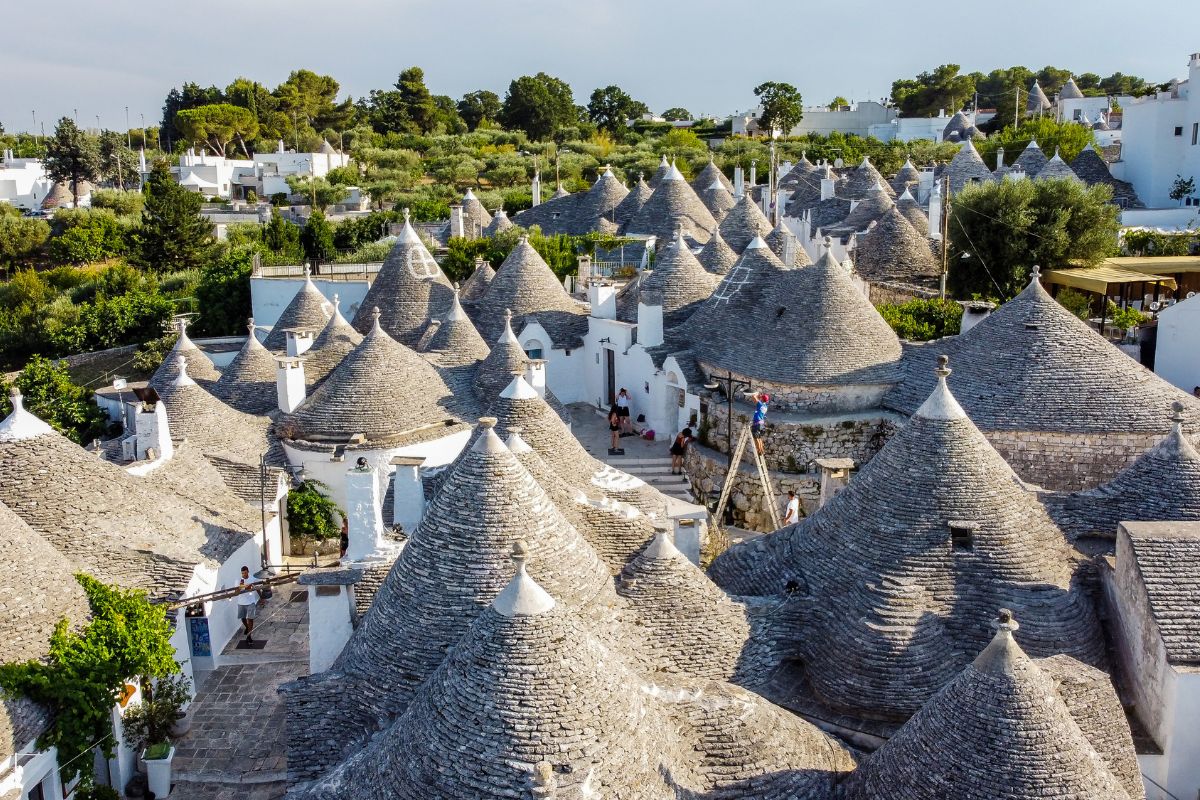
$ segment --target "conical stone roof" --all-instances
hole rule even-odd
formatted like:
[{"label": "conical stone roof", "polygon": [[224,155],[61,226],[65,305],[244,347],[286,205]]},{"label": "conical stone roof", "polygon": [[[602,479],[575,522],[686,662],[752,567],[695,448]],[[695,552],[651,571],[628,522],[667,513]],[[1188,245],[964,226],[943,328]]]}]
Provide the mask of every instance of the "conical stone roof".
[{"label": "conical stone roof", "polygon": [[992,181],[994,176],[981,157],[970,139],[967,139],[947,166],[945,173],[949,178],[949,187],[952,194],[959,192],[970,183]]},{"label": "conical stone roof", "polygon": [[618,225],[623,227],[634,218],[653,194],[653,190],[640,175],[638,181],[616,208],[614,214]]},{"label": "conical stone roof", "polygon": [[717,229],[701,250],[697,257],[703,267],[712,274],[720,276],[725,275],[737,261],[738,256],[723,238]]},{"label": "conical stone roof", "polygon": [[378,314],[376,321],[363,340],[293,412],[280,418],[279,429],[284,439],[345,443],[356,434],[363,434],[369,444],[390,445],[429,435],[430,429],[445,430],[441,435],[451,434],[458,409],[451,391],[440,374],[415,352],[391,338],[381,327]]},{"label": "conical stone roof", "polygon": [[906,279],[935,276],[940,274],[940,266],[934,259],[927,238],[918,233],[900,211],[897,206],[887,210],[881,218],[866,232],[857,236],[854,254],[855,271],[868,280],[883,280]]},{"label": "conical stone roof", "polygon": [[854,284],[848,271],[827,251],[815,265],[781,272],[762,291],[760,300],[750,305],[739,304],[740,330],[753,331],[753,335],[727,336],[728,329],[692,346],[697,360],[710,369],[727,370],[758,380],[790,386],[811,386],[892,384],[899,381],[900,344],[894,332]]},{"label": "conical stone roof", "polygon": [[430,319],[440,319],[449,311],[452,295],[452,285],[427,249],[406,216],[405,225],[362,301],[352,323],[357,330],[367,335],[375,323],[373,309],[379,308],[379,323],[390,337],[409,347],[416,346]]},{"label": "conical stone roof", "polygon": [[1078,181],[1079,177],[1075,174],[1062,158],[1056,148],[1055,154],[1037,174],[1035,178],[1039,180],[1060,179],[1070,179]]},{"label": "conical stone roof", "polygon": [[586,331],[587,317],[581,306],[573,300],[550,268],[524,236],[501,265],[482,298],[473,305],[472,318],[485,341],[495,341],[503,332],[506,314],[511,311],[513,317],[521,324],[534,318],[545,327],[556,345],[568,346]]},{"label": "conical stone roof", "polygon": [[346,674],[363,679],[375,705],[390,711],[403,710],[416,686],[432,673],[484,609],[504,587],[512,570],[509,556],[516,541],[525,540],[541,556],[533,565],[534,576],[565,604],[593,620],[607,619],[616,600],[607,566],[497,436],[492,418],[483,418],[481,435],[452,467],[342,654],[340,665]]},{"label": "conical stone roof", "polygon": [[332,309],[329,303],[313,283],[306,267],[305,281],[275,322],[263,343],[266,349],[276,351],[286,350],[287,341],[286,330],[291,329],[301,329],[316,332],[324,328],[332,313]]},{"label": "conical stone roof", "polygon": [[1026,175],[1031,178],[1036,176],[1046,164],[1048,160],[1044,153],[1040,148],[1035,140],[1031,140],[1013,164],[1014,168],[1018,167],[1024,171]]},{"label": "conical stone roof", "polygon": [[1026,114],[1036,114],[1051,109],[1051,104],[1044,92],[1039,83],[1035,80],[1027,95],[1026,110]]},{"label": "conical stone roof", "polygon": [[881,174],[865,155],[861,163],[847,174],[845,189],[838,195],[857,200],[867,198],[877,185],[890,197],[894,199],[894,193],[891,187],[883,178]]},{"label": "conical stone roof", "polygon": [[506,313],[503,330],[476,373],[476,391],[481,400],[489,402],[493,399],[511,383],[514,377],[524,373],[528,359],[511,328],[511,313]]},{"label": "conical stone roof", "polygon": [[705,270],[689,248],[680,230],[669,244],[658,251],[653,268],[640,284],[639,296],[652,297],[662,302],[664,326],[669,329],[683,321],[694,311],[698,304],[710,295],[718,282],[717,278]]},{"label": "conical stone roof", "polygon": [[481,235],[491,224],[493,220],[492,216],[474,194],[472,189],[468,188],[462,200],[464,227],[469,237]]},{"label": "conical stone roof", "polygon": [[437,354],[439,363],[449,366],[458,366],[483,361],[489,354],[489,348],[464,311],[459,301],[459,291],[455,289],[450,310],[444,319],[431,322],[430,331],[422,340],[420,351]]},{"label": "conical stone roof", "polygon": [[[589,624],[527,574],[524,550],[519,550],[517,573],[478,617],[424,685],[404,715],[359,753],[314,787],[308,797],[340,797],[483,800],[519,797],[583,797],[593,794],[637,800],[668,800],[677,796],[665,783],[667,754],[679,752],[678,738],[630,668],[588,632]],[[531,569],[555,557],[535,548]]]},{"label": "conical stone roof", "polygon": [[1003,611],[997,632],[982,653],[850,776],[842,787],[845,800],[941,800],[952,797],[958,800],[992,800],[999,797],[1027,800],[1054,798],[1062,800],[1129,800],[1129,796],[1076,723],[1051,682],[1017,644],[1012,633],[1019,628],[1008,613]]},{"label": "conical stone roof", "polygon": [[304,365],[306,383],[310,389],[325,379],[362,341],[363,337],[345,318],[340,311],[340,297],[335,294],[332,301],[334,312],[329,321],[304,354]]},{"label": "conical stone roof", "polygon": [[618,224],[617,218],[617,209],[629,193],[628,189],[615,177],[610,167],[606,167],[604,171],[586,193],[581,198],[577,207],[578,222],[575,230],[568,232],[581,235],[593,231],[610,230],[615,231]]},{"label": "conical stone roof", "polygon": [[694,179],[691,184],[697,194],[701,194],[715,182],[720,184],[728,193],[732,194],[733,184],[715,163],[711,156],[709,162]]},{"label": "conical stone roof", "polygon": [[508,216],[503,208],[499,208],[493,216],[492,220],[484,229],[483,236],[492,237],[514,227],[514,224]]},{"label": "conical stone roof", "polygon": [[798,186],[806,182],[813,175],[818,172],[819,168],[807,159],[806,154],[802,154],[801,159],[784,175],[779,179],[778,188],[784,190],[792,191]]},{"label": "conical stone roof", "polygon": [[261,455],[271,449],[268,420],[239,411],[226,404],[192,380],[186,369],[186,362],[180,356],[177,376],[172,382],[158,390],[161,402],[165,403],[171,437],[174,441],[188,440],[204,454],[218,454],[231,457],[246,464],[258,464]]},{"label": "conical stone roof", "polygon": [[749,244],[712,293],[678,330],[682,337],[693,342],[693,353],[699,354],[726,347],[727,331],[742,329],[745,323],[743,317],[758,301],[766,290],[786,269],[762,238],[757,238]]},{"label": "conical stone roof", "polygon": [[461,286],[460,297],[461,302],[472,303],[478,301],[486,291],[496,274],[490,263],[484,260],[477,260],[475,268],[472,273]]},{"label": "conical stone roof", "polygon": [[1073,535],[1115,536],[1119,521],[1200,520],[1200,453],[1183,433],[1183,405],[1177,401],[1173,404],[1171,432],[1161,441],[1106,483],[1092,490],[1058,496],[1047,501],[1052,513],[1063,528]]},{"label": "conical stone roof", "polygon": [[657,671],[705,679],[731,680],[737,670],[739,660],[750,634],[745,608],[731,600],[676,548],[667,532],[660,531],[652,543],[627,566],[618,582],[618,592],[629,601],[640,630],[645,633],[651,658],[651,668]]},{"label": "conical stone roof", "polygon": [[625,229],[626,234],[655,236],[662,240],[670,239],[678,226],[683,226],[685,235],[699,242],[705,242],[718,224],[692,188],[685,180],[677,168],[671,165],[669,170],[650,197],[630,220]]},{"label": "conical stone roof", "polygon": [[919,183],[920,179],[920,171],[912,164],[911,159],[906,159],[905,162],[890,182],[890,186],[897,195],[902,194],[908,190],[910,185]]},{"label": "conical stone roof", "polygon": [[251,537],[226,519],[224,523],[92,454],[66,439],[24,408],[19,393],[12,396],[14,411],[0,423],[0,501],[77,568],[107,582],[130,588],[142,588],[157,596],[187,588],[197,564],[212,566],[228,558]]},{"label": "conical stone roof", "polygon": [[909,415],[914,412],[935,385],[933,369],[938,354],[948,354],[956,365],[956,395],[975,423],[983,430],[1050,431],[1080,433],[1167,433],[1170,425],[1162,411],[1176,401],[1183,403],[1185,431],[1200,430],[1200,401],[1166,382],[1131,359],[1051,298],[1035,275],[1027,288],[965,334],[940,341],[936,347],[913,347],[905,353],[906,380],[887,397],[886,405]]},{"label": "conical stone roof", "polygon": [[1113,176],[1107,164],[1093,146],[1089,144],[1070,163],[1071,170],[1082,180],[1090,186],[1101,184],[1109,186],[1113,194],[1113,200],[1127,208],[1139,208],[1143,206],[1132,185],[1126,181],[1120,180]]},{"label": "conical stone roof", "polygon": [[829,229],[832,232],[836,231],[857,232],[865,231],[871,223],[879,219],[888,211],[894,207],[894,202],[884,189],[884,184],[878,182],[867,194],[865,198],[855,203],[847,217],[835,226]]},{"label": "conical stone roof", "polygon": [[1060,90],[1059,95],[1060,99],[1082,99],[1084,96],[1072,76]]},{"label": "conical stone roof", "polygon": [[754,238],[767,236],[772,230],[772,225],[748,193],[737,199],[736,204],[723,219],[718,229],[725,240],[736,253],[742,253]]},{"label": "conical stone roof", "polygon": [[[805,177],[796,184],[786,206],[786,215],[790,217],[798,217],[821,202],[821,188],[823,180],[839,180],[828,163],[817,167]],[[835,194],[845,193],[845,183],[843,179],[839,185],[835,185]]]},{"label": "conical stone roof", "polygon": [[608,565],[613,574],[619,573],[630,561],[655,535],[654,522],[630,504],[610,500],[598,491],[589,493],[569,484],[538,453],[520,437],[519,425],[507,430],[506,446],[535,479],[563,514],[587,540]]},{"label": "conical stone roof", "polygon": [[670,172],[673,166],[668,160],[666,154],[662,154],[660,163],[649,182],[650,189],[657,189],[661,182]]},{"label": "conical stone roof", "polygon": [[764,240],[767,245],[786,267],[799,267],[811,265],[812,262],[807,253],[797,238],[787,227],[781,217],[777,224]]},{"label": "conical stone roof", "polygon": [[276,360],[257,338],[253,319],[249,319],[249,333],[246,342],[222,373],[212,390],[215,396],[233,408],[249,414],[264,415],[277,408],[278,403],[276,383]]},{"label": "conical stone roof", "polygon": [[896,201],[896,208],[922,238],[927,238],[929,233],[929,218],[910,192],[906,189]]},{"label": "conical stone roof", "polygon": [[960,140],[968,139],[970,130],[973,126],[970,120],[963,111],[959,110],[953,115],[943,130],[942,138],[944,142],[956,138]]},{"label": "conical stone roof", "polygon": [[697,190],[698,195],[715,220],[720,223],[734,207],[737,201],[730,192],[719,181],[713,181],[709,186]]},{"label": "conical stone roof", "polygon": [[[1073,579],[1078,559],[1043,507],[970,420],[945,383],[950,370],[940,367],[937,387],[906,424],[835,498],[798,524],[731,549],[717,559],[709,572],[721,587],[735,594],[776,594],[792,581],[811,600],[813,616],[800,641],[811,682],[820,686],[820,698],[827,706],[860,716],[902,718],[928,699],[931,687],[917,666],[927,653],[903,645],[919,638],[920,611],[937,616],[947,635],[939,639],[940,660],[964,667],[966,655],[987,643],[977,620],[1001,604],[1028,613],[1029,622],[1018,638],[1037,655],[1067,654],[1093,664],[1103,659],[1104,643],[1088,595]],[[849,641],[876,642],[875,659],[895,652],[910,669],[895,677],[885,698],[837,653]],[[865,586],[885,587],[888,579],[905,580],[925,593],[909,599],[909,625],[863,629],[888,601],[883,594],[850,590]],[[872,660],[861,653],[855,663],[869,670]]]},{"label": "conical stone roof", "polygon": [[198,382],[206,386],[214,383],[220,378],[220,374],[211,361],[190,339],[186,332],[187,320],[181,318],[176,320],[177,339],[171,350],[149,380],[149,385],[157,389],[170,383],[178,374],[178,356],[183,356],[187,364],[189,374]]}]

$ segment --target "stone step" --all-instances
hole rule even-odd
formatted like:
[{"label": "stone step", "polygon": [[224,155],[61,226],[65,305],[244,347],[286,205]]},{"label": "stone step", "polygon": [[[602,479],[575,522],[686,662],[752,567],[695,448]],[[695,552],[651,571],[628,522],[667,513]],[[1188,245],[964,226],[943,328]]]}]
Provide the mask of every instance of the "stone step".
[{"label": "stone step", "polygon": [[654,467],[665,466],[669,468],[671,461],[671,457],[613,457],[605,460],[605,463],[617,469],[625,471],[630,471],[642,467]]}]

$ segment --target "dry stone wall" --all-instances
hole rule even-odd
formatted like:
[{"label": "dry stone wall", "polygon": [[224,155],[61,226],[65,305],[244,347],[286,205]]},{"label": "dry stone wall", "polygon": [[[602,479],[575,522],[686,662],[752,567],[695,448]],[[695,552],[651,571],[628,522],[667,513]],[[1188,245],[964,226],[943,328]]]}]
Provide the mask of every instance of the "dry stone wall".
[{"label": "dry stone wall", "polygon": [[1022,479],[1051,490],[1074,491],[1093,488],[1109,480],[1162,439],[1162,433],[1112,433],[1098,434],[1033,431],[984,431],[985,435]]},{"label": "dry stone wall", "polygon": [[[744,460],[736,476],[728,505],[731,511],[735,527],[766,532],[773,529],[760,479],[751,462]],[[689,449],[684,465],[694,494],[703,502],[721,489],[728,470],[727,456],[711,449],[693,444]],[[819,477],[816,473],[806,474],[789,474],[771,471],[771,486],[775,493],[772,500],[776,505],[781,520],[787,491],[796,491],[806,515],[815,510],[819,495]]]}]

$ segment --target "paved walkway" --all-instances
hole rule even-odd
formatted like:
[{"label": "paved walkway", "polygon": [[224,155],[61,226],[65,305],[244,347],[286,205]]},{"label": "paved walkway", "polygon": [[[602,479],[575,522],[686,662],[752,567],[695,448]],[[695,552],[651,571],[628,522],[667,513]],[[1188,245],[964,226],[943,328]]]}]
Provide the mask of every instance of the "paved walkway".
[{"label": "paved walkway", "polygon": [[221,666],[206,676],[192,705],[192,725],[190,731],[176,742],[177,751],[173,764],[173,788],[170,797],[179,800],[277,800],[286,792],[285,710],[276,687],[308,672],[308,617],[307,592],[294,585],[279,586],[273,598],[261,602],[254,634],[256,641],[266,642],[261,649],[239,648],[240,634],[222,651]]}]

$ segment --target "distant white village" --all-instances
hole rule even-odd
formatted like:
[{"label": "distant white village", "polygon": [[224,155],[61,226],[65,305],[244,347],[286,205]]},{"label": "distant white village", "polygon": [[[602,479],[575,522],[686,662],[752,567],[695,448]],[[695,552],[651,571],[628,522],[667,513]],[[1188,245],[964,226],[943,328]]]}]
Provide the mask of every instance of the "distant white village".
[{"label": "distant white village", "polygon": [[[973,185],[1056,180],[1109,188],[1123,231],[1188,232],[1198,225],[1200,191],[1172,198],[1179,179],[1200,169],[1200,52],[1183,78],[1144,96],[1084,96],[1072,79],[1050,97],[1034,83],[1020,112],[1088,127],[1095,141],[1069,160],[1035,143],[985,164],[979,110],[908,119],[885,101],[807,108],[791,136],[840,132],[887,141],[956,143],[953,159],[881,172],[871,160],[797,158],[724,170],[714,160],[688,179],[669,156],[635,182],[606,167],[587,189],[570,192],[535,172],[530,207],[508,214],[464,190],[446,219],[393,224],[381,263],[254,265],[246,336],[195,337],[180,314],[174,346],[148,382],[116,381],[94,392],[115,433],[81,448],[33,413],[15,387],[0,429],[0,531],[17,553],[0,572],[1,661],[44,659],[56,621],[90,613],[75,572],[145,593],[167,611],[174,657],[193,686],[163,758],[139,750],[125,719],[150,688],[133,684],[111,709],[112,758],[97,750],[86,774],[123,796],[295,798],[902,800],[1013,798],[1152,800],[1200,798],[1200,256],[1113,256],[1094,266],[1029,269],[1028,280],[1002,304],[964,297],[959,331],[927,342],[902,339],[877,308],[881,303],[946,297],[948,206]],[[273,195],[298,221],[310,212],[287,178],[320,178],[355,162],[332,142],[303,154],[282,143],[242,160],[188,148],[171,167],[177,184],[202,195],[219,236],[233,222],[269,222]],[[10,692],[0,711],[0,799],[79,798],[96,787],[62,780],[48,710]],[[87,199],[91,187],[54,184],[39,161],[3,154],[0,199],[32,215]],[[289,534],[289,492],[314,485],[337,507],[342,538],[302,544]],[[1055,298],[1069,289],[1154,316],[1153,352],[1108,319],[1082,320]],[[480,259],[458,284],[443,269],[449,242],[490,237],[521,234],[502,264]],[[556,234],[612,236],[563,280],[530,240]],[[349,220],[372,209],[367,193],[351,186],[329,214]],[[757,109],[729,116],[733,135],[770,136]]]}]

